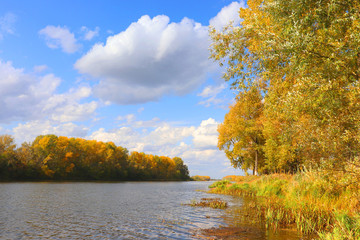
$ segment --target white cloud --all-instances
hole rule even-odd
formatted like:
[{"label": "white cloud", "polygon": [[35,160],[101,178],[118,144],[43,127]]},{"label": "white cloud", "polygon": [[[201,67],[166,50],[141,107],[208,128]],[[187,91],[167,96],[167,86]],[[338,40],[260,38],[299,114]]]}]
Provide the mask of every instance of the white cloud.
[{"label": "white cloud", "polygon": [[76,62],[75,67],[82,73],[100,79],[100,83],[94,89],[95,94],[104,100],[122,104],[132,104],[158,100],[163,96],[169,94],[183,95],[192,91],[206,80],[206,76],[215,65],[208,58],[209,37],[208,39],[208,28],[185,17],[180,23],[171,23],[168,17],[163,15],[152,18],[143,15],[137,22],[133,23],[124,31],[108,38],[106,44],[96,44],[89,52]]},{"label": "white cloud", "polygon": [[204,100],[199,102],[200,105],[203,105],[207,107],[213,106],[218,106],[224,103],[225,99],[225,97],[224,96],[220,97],[219,94],[223,92],[223,90],[227,88],[227,84],[225,83],[222,84],[218,86],[213,86],[211,85],[204,88],[202,92],[197,95],[201,97],[206,99]]},{"label": "white cloud", "polygon": [[[229,162],[224,153],[216,148],[217,142],[217,123],[214,119],[210,118],[201,122],[199,126],[177,126],[173,124],[162,121],[158,118],[156,127],[147,126],[136,124],[141,121],[132,121],[126,126],[107,131],[102,128],[94,132],[86,138],[104,141],[111,141],[118,145],[125,147],[131,151],[145,152],[150,154],[163,155],[173,157],[177,156],[182,158],[189,167],[192,173],[193,170],[196,174],[209,174],[215,177],[220,177],[234,172],[228,168],[227,162]],[[151,121],[142,121],[146,123]]]},{"label": "white cloud", "polygon": [[10,34],[14,34],[15,32],[15,30],[14,25],[17,19],[17,16],[12,13],[8,13],[1,17],[0,18],[0,40],[5,36],[3,35]]},{"label": "white cloud", "polygon": [[133,129],[129,127],[121,127],[121,128],[114,130],[106,131],[103,127],[98,130],[94,132],[89,136],[87,137],[90,139],[94,139],[100,141],[109,142],[109,141],[113,142],[118,145],[121,146],[125,147],[132,151],[143,151],[143,143],[139,141],[141,139],[141,135]]},{"label": "white cloud", "polygon": [[[128,114],[124,116],[118,116],[116,120],[123,121],[120,125],[121,126],[127,126],[131,125],[132,128],[153,128],[160,127],[164,125],[164,122],[161,122],[159,118],[155,117],[150,120],[140,120],[136,121],[135,122],[136,118],[135,114]],[[138,113],[141,113],[141,111],[138,110]]]},{"label": "white cloud", "polygon": [[0,103],[1,107],[0,116],[0,122],[9,122],[18,120],[35,119],[41,110],[41,106],[46,100],[50,98],[60,83],[60,79],[51,74],[40,76],[25,74],[23,69],[18,69],[13,67],[11,62],[0,62]]},{"label": "white cloud", "polygon": [[200,150],[189,148],[188,150],[183,152],[180,156],[188,166],[190,171],[190,175],[207,175],[213,178],[221,179],[223,177],[229,175],[242,175],[244,174],[243,170],[235,169],[231,166],[229,159],[227,159],[225,153],[219,150],[213,149],[208,149]]},{"label": "white cloud", "polygon": [[[134,121],[135,116],[131,114],[118,118],[127,121],[127,124],[117,129],[106,131],[102,128],[92,133],[88,138],[104,141],[112,141],[133,151],[138,148],[139,144],[144,147],[147,152],[155,154],[163,154],[168,155],[173,152],[174,148],[185,150],[186,149],[192,148],[200,152],[207,150],[215,151],[217,143],[217,122],[211,118],[202,121],[198,127],[192,126],[178,126],[155,118],[149,121]],[[186,144],[185,142],[190,140],[188,139],[191,138],[193,144]]]},{"label": "white cloud", "polygon": [[240,22],[239,13],[240,8],[245,8],[247,4],[243,0],[239,2],[233,2],[229,5],[222,8],[220,12],[213,18],[209,20],[210,26],[211,26],[215,28],[216,30],[220,31],[224,28],[223,27],[227,25],[231,22],[233,22],[233,25],[237,26]]},{"label": "white cloud", "polygon": [[223,153],[217,150],[213,149],[206,149],[202,150],[194,149],[190,149],[187,151],[183,152],[181,156],[185,159],[192,159],[197,161],[192,161],[191,164],[196,165],[202,165],[205,163],[211,163],[215,162],[220,158],[217,156],[223,155]]},{"label": "white cloud", "polygon": [[83,126],[80,126],[73,123],[54,124],[54,123],[48,120],[42,121],[38,120],[36,121],[31,121],[23,124],[19,124],[18,126],[13,129],[14,136],[16,140],[23,142],[32,142],[36,137],[40,135],[53,134],[60,136],[75,137],[85,137],[87,134],[89,129]]},{"label": "white cloud", "polygon": [[73,53],[77,51],[81,46],[82,45],[77,44],[77,40],[75,38],[74,34],[70,32],[68,28],[66,27],[48,25],[43,29],[40,30],[39,33],[41,36],[45,37],[45,40],[48,47],[54,49],[61,48],[64,52],[69,53]]},{"label": "white cloud", "polygon": [[84,32],[84,37],[83,35],[84,40],[90,41],[91,40],[95,37],[99,35],[100,28],[98,27],[97,27],[93,30],[88,29],[87,27],[83,26],[82,28],[81,26],[81,31]]},{"label": "white cloud", "polygon": [[11,62],[0,62],[0,104],[1,108],[0,115],[0,123],[8,123],[14,121],[30,121],[48,118],[50,120],[61,122],[78,121],[86,119],[93,115],[97,107],[97,102],[79,103],[82,99],[89,97],[91,93],[90,87],[80,87],[77,89],[72,89],[65,93],[57,95],[56,91],[62,80],[52,74],[40,75],[25,73],[23,69],[14,68]]},{"label": "white cloud", "polygon": [[147,135],[144,139],[146,143],[150,143],[156,149],[162,150],[161,149],[162,147],[167,146],[171,146],[179,144],[182,141],[186,138],[192,135],[192,133],[195,129],[195,127],[176,126],[172,126],[168,123],[164,123],[162,126],[158,127]]},{"label": "white cloud", "polygon": [[219,123],[214,120],[214,119],[210,118],[209,119],[202,121],[200,125],[193,133],[193,142],[195,147],[199,149],[216,149],[217,147],[218,136],[217,127]]},{"label": "white cloud", "polygon": [[210,98],[215,96],[215,97],[223,90],[227,87],[227,84],[224,83],[219,86],[211,86],[211,85],[204,88],[202,92],[197,95],[206,98]]},{"label": "white cloud", "polygon": [[134,121],[131,125],[136,128],[154,128],[163,126],[163,122],[161,122],[159,118],[155,117],[150,120],[144,121],[142,120]]},{"label": "white cloud", "polygon": [[194,127],[190,127],[172,126],[170,124],[163,122],[157,124],[162,126],[152,127],[146,126],[149,130],[138,131],[137,128],[144,128],[145,124],[138,124],[140,122],[144,123],[146,121],[139,121],[139,122],[134,122],[134,124],[107,131],[102,128],[92,133],[88,138],[103,141],[112,141],[119,145],[127,148],[131,151],[146,151],[147,153],[168,155],[169,154],[168,150],[177,145],[185,138],[189,137],[195,129]]},{"label": "white cloud", "polygon": [[120,116],[116,119],[121,121],[125,120],[127,122],[125,123],[130,123],[134,121],[136,118],[137,117],[133,114],[129,114],[125,116]]},{"label": "white cloud", "polygon": [[44,111],[48,112],[51,119],[55,121],[62,122],[81,121],[89,119],[94,113],[98,106],[97,102],[93,101],[85,103],[78,103],[81,99],[89,97],[91,93],[91,87],[81,87],[77,89],[70,89],[70,91],[64,94],[56,94],[49,98],[44,107]]}]

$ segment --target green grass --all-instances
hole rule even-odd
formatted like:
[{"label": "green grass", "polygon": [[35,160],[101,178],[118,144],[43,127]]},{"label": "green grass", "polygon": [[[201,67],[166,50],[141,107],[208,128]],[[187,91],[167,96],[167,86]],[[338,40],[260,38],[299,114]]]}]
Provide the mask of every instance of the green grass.
[{"label": "green grass", "polygon": [[241,182],[232,183],[226,180],[214,183],[211,187],[210,193],[216,193],[233,195],[238,196],[251,196],[256,198],[256,207],[254,207],[258,214],[265,222],[267,227],[275,229],[291,225],[295,225],[299,231],[305,234],[310,234],[317,233],[320,239],[360,239],[360,200],[359,187],[352,185],[346,186],[329,181],[318,172],[305,172],[294,175],[280,174],[257,177],[245,177],[241,178]]}]

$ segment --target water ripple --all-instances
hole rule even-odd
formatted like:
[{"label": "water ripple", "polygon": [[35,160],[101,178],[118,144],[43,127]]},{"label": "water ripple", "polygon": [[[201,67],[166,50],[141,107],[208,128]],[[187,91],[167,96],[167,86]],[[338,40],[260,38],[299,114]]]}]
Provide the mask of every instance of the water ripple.
[{"label": "water ripple", "polygon": [[195,208],[181,204],[188,203],[193,199],[199,199],[203,197],[210,197],[205,193],[194,190],[206,190],[209,183],[199,182],[140,182],[134,183],[126,182],[124,183],[0,183],[0,239],[7,239],[150,239],[192,239],[194,230],[200,228],[207,228],[220,226],[224,222],[219,216],[222,210],[218,210],[206,208]]}]

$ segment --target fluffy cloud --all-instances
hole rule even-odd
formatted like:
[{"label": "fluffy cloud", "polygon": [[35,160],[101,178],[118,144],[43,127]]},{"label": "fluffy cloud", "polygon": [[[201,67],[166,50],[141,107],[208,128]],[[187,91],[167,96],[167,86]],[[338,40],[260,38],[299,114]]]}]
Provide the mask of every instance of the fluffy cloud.
[{"label": "fluffy cloud", "polygon": [[141,140],[141,136],[140,133],[129,127],[123,127],[114,130],[106,131],[103,127],[98,130],[94,132],[89,136],[87,137],[90,139],[94,139],[100,141],[107,142],[111,141],[120,146],[126,147],[127,148],[131,151],[143,151],[144,144],[138,140]]},{"label": "fluffy cloud", "polygon": [[210,19],[210,26],[214,27],[217,31],[222,30],[223,27],[227,25],[232,21],[234,25],[238,25],[240,23],[239,12],[240,8],[244,8],[247,6],[246,5],[245,1],[241,1],[239,2],[233,2],[229,5],[222,8],[221,10],[214,18]]},{"label": "fluffy cloud", "polygon": [[39,113],[39,110],[38,106],[43,104],[43,101],[50,98],[53,93],[60,83],[60,79],[51,74],[43,76],[35,76],[24,73],[23,69],[17,69],[13,67],[11,62],[0,62],[0,103],[1,107],[0,116],[0,122],[7,122],[19,120],[35,119]]},{"label": "fluffy cloud", "polygon": [[167,150],[181,143],[181,141],[190,136],[195,129],[194,127],[182,127],[172,126],[169,124],[164,122],[160,122],[157,124],[162,126],[149,128],[150,130],[145,129],[139,130],[136,128],[142,128],[145,126],[139,124],[138,121],[133,124],[108,131],[102,128],[92,133],[88,138],[103,141],[111,141],[119,145],[123,146],[127,148],[131,151],[144,151],[148,153],[164,155],[169,155],[169,152]]},{"label": "fluffy cloud", "polygon": [[152,147],[153,147],[152,151],[161,151],[162,146],[172,146],[177,145],[186,138],[190,136],[195,129],[195,127],[179,126],[181,127],[171,126],[170,124],[164,123],[163,126],[158,127],[147,135],[144,139],[146,143],[151,143]]},{"label": "fluffy cloud", "polygon": [[16,15],[15,15],[11,13],[7,13],[2,17],[0,17],[0,40],[5,36],[3,35],[10,34],[14,34],[15,30],[14,29],[14,25],[16,21],[17,18]]},{"label": "fluffy cloud", "polygon": [[83,126],[79,126],[73,123],[66,123],[53,125],[55,124],[49,120],[43,121],[36,120],[38,121],[34,121],[28,122],[24,124],[20,124],[13,129],[13,133],[14,138],[23,142],[30,142],[34,140],[36,136],[40,135],[53,134],[60,136],[75,137],[85,137],[87,134],[89,129]]},{"label": "fluffy cloud", "polygon": [[[158,118],[148,121],[135,121],[135,116],[132,114],[119,118],[127,121],[127,125],[119,128],[108,131],[102,128],[92,133],[89,137],[91,139],[96,139],[102,141],[112,141],[122,146],[126,147],[131,151],[139,151],[138,146],[146,146],[140,150],[145,151],[155,154],[161,154],[168,155],[170,154],[169,150],[177,146],[181,146],[182,147],[177,149],[187,149],[190,147],[199,151],[216,149],[217,143],[217,128],[218,122],[211,118],[202,121],[198,127],[192,126],[174,126],[173,124],[162,121]],[[191,138],[192,144],[186,144],[185,142],[190,140],[188,139]]]},{"label": "fluffy cloud", "polygon": [[77,89],[70,89],[70,91],[64,94],[56,94],[50,97],[47,101],[43,108],[43,110],[52,120],[56,121],[61,122],[82,121],[87,119],[93,115],[98,106],[97,102],[93,101],[85,103],[78,103],[81,99],[89,97],[91,93],[91,87],[81,87]]},{"label": "fluffy cloud", "polygon": [[206,80],[206,74],[210,72],[214,64],[208,60],[208,51],[209,41],[208,28],[185,17],[180,23],[171,23],[168,17],[163,15],[152,18],[143,15],[137,22],[133,23],[124,31],[107,39],[106,44],[96,44],[89,52],[76,62],[75,67],[81,73],[100,79],[100,83],[94,89],[95,94],[104,100],[111,101],[120,104],[132,104],[158,100],[164,95],[169,94],[183,95],[192,91]]},{"label": "fluffy cloud", "polygon": [[211,176],[218,177],[229,174],[234,174],[233,169],[228,166],[229,161],[226,157],[224,153],[216,148],[218,135],[217,130],[218,122],[211,118],[202,121],[199,126],[177,126],[173,124],[157,120],[157,126],[151,127],[145,124],[141,125],[135,120],[133,115],[125,116],[120,118],[124,120],[131,119],[126,126],[107,131],[102,128],[94,132],[86,138],[102,141],[111,141],[118,145],[125,147],[131,151],[136,151],[159,155],[166,155],[171,157],[178,156],[182,158],[189,167],[192,174],[211,174]]},{"label": "fluffy cloud", "polygon": [[85,38],[83,39],[88,41],[92,40],[95,37],[99,35],[100,28],[98,27],[97,27],[93,30],[88,29],[88,28],[84,26],[80,28],[82,29],[81,30],[84,34],[83,38]]},{"label": "fluffy cloud", "polygon": [[217,148],[217,142],[218,136],[217,127],[219,123],[214,120],[214,119],[210,118],[207,120],[202,121],[200,125],[193,133],[193,142],[195,147],[199,149],[213,149]]},{"label": "fluffy cloud", "polygon": [[61,48],[64,52],[69,53],[73,53],[77,51],[81,46],[82,45],[77,44],[77,42],[73,33],[71,33],[67,27],[63,27],[49,25],[39,31],[39,34],[45,38],[46,43],[49,48],[58,49],[56,48]]},{"label": "fluffy cloud", "polygon": [[78,103],[83,99],[88,97],[91,93],[90,87],[81,87],[77,89],[72,89],[63,94],[56,94],[56,90],[62,80],[51,74],[42,75],[26,74],[23,69],[18,69],[13,67],[11,62],[0,62],[0,103],[1,107],[0,116],[0,123],[8,123],[14,121],[38,120],[47,118],[53,121],[61,122],[78,121],[86,119],[93,114],[97,107],[97,103],[93,101],[88,103]]}]

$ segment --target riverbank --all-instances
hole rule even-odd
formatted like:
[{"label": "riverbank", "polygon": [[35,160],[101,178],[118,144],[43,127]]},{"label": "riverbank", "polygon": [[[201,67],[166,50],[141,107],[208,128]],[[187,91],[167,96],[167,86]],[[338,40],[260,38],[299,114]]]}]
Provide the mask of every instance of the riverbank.
[{"label": "riverbank", "polygon": [[265,223],[268,228],[278,229],[285,228],[295,228],[305,235],[311,235],[316,234],[319,239],[360,239],[360,201],[359,186],[351,184],[347,185],[340,180],[338,183],[330,182],[318,172],[307,172],[294,175],[281,174],[261,176],[238,177],[236,182],[231,182],[227,180],[216,182],[210,186],[210,193],[224,194],[251,198],[251,201],[246,201],[246,211]]}]

